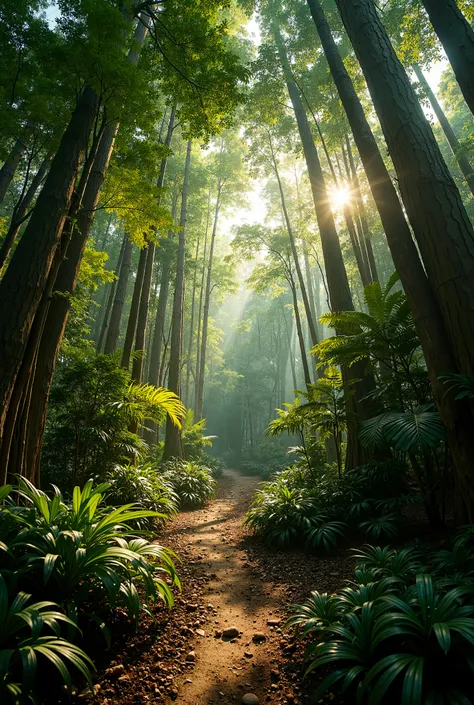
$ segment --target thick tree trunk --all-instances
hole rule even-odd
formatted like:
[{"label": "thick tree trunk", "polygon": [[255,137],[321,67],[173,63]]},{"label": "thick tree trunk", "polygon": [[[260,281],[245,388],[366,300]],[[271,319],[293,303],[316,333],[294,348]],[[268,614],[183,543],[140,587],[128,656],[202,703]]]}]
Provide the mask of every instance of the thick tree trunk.
[{"label": "thick tree trunk", "polygon": [[[371,1],[351,0],[337,0],[343,18],[365,72],[399,178],[401,192],[418,241],[429,279],[425,275],[414,245],[401,228],[398,234],[384,224],[393,258],[412,309],[440,414],[447,428],[451,452],[455,461],[459,517],[474,518],[474,484],[471,469],[474,465],[474,445],[470,410],[455,402],[439,379],[440,373],[458,370],[472,375],[473,363],[472,346],[474,341],[473,270],[474,237],[458,192],[440,154],[435,140],[404,70],[398,61]],[[360,139],[362,147],[371,147],[367,129]],[[352,105],[350,113],[359,126],[361,119]],[[366,152],[358,145],[365,166]],[[347,79],[342,79],[347,90]]]},{"label": "thick tree trunk", "polygon": [[51,161],[51,155],[48,155],[41,164],[25,194],[14,210],[9,228],[0,248],[0,277],[2,276],[7,260],[14,245],[22,224],[28,215],[28,211],[33,201],[37,191],[44,179],[48,171]]},{"label": "thick tree trunk", "polygon": [[219,182],[218,187],[213,226],[210,243],[204,300],[202,330],[201,342],[199,360],[198,377],[196,389],[195,415],[196,421],[201,420],[203,416],[204,384],[209,318],[211,293],[212,271],[214,250],[220,206],[222,185]]},{"label": "thick tree trunk", "polygon": [[29,434],[35,429],[33,416],[30,423],[30,407],[34,385],[34,379],[42,341],[44,337],[51,337],[55,332],[48,326],[52,295],[60,277],[60,273],[66,261],[66,256],[73,258],[77,237],[73,239],[76,221],[80,216],[80,207],[85,199],[86,191],[95,161],[99,153],[99,148],[104,132],[103,128],[96,136],[86,161],[77,187],[74,192],[66,222],[63,229],[60,245],[56,250],[47,281],[40,303],[37,309],[9,406],[0,448],[1,467],[4,467],[9,475],[18,474],[25,475],[33,481],[32,469],[26,464]]},{"label": "thick tree trunk", "polygon": [[37,309],[48,280],[49,273],[60,238],[71,200],[75,179],[87,145],[97,111],[98,97],[91,88],[86,88],[81,96],[60,144],[44,186],[39,196],[33,213],[0,284],[0,299],[2,303],[0,312],[0,431],[1,436],[10,399]]},{"label": "thick tree trunk", "polygon": [[413,64],[413,70],[424,91],[430,102],[432,108],[444,133],[462,173],[471,192],[474,196],[474,171],[466,156],[462,152],[461,146],[448,119],[444,113],[442,108],[418,64]]},{"label": "thick tree trunk", "polygon": [[[322,246],[332,311],[349,311],[354,309],[340,244],[326,188],[324,177],[316,148],[299,91],[287,68],[285,76],[288,90],[297,122],[308,171]],[[370,406],[363,400],[372,384],[362,364],[346,371],[346,380],[357,379],[362,381],[355,383],[352,401],[356,406],[359,419],[364,420],[370,415]],[[348,468],[362,464],[366,459],[366,454],[359,441],[355,425],[349,426],[346,462]]]},{"label": "thick tree trunk", "polygon": [[458,7],[456,0],[422,0],[434,29],[443,46],[451,64],[464,97],[472,112],[474,113],[474,31]]},{"label": "thick tree trunk", "polygon": [[[181,368],[183,325],[183,313],[185,282],[184,276],[186,244],[186,232],[187,202],[189,187],[189,177],[191,157],[192,141],[188,140],[180,216],[180,227],[178,251],[172,319],[172,325],[170,355],[170,364],[168,382],[168,388],[180,397],[181,391]],[[166,422],[166,432],[163,459],[167,460],[174,457],[179,458],[183,457],[183,452],[181,440],[181,431],[168,416]]]},{"label": "thick tree trunk", "polygon": [[101,329],[96,348],[99,353],[102,352],[103,347],[106,334],[109,328],[110,317],[117,289],[118,280],[119,278],[126,246],[127,239],[124,238],[120,249],[119,256],[115,270],[115,279],[111,284],[103,319]]},{"label": "thick tree trunk", "polygon": [[[154,242],[150,242],[148,250],[138,313],[135,346],[135,354],[132,365],[132,377],[137,383],[142,381],[146,331],[148,318],[149,303],[153,274],[155,251],[156,246]],[[173,106],[169,119],[166,139],[164,144],[169,150],[173,134],[176,110],[176,106]],[[167,155],[161,160],[160,171],[157,182],[158,194],[164,185],[168,157]]]},{"label": "thick tree trunk", "polygon": [[0,169],[0,204],[2,203],[9,187],[13,179],[22,157],[32,136],[34,124],[28,122],[22,135],[22,136],[17,139],[11,151],[6,160]]},{"label": "thick tree trunk", "polygon": [[120,268],[118,274],[115,293],[113,300],[113,304],[108,325],[104,348],[104,354],[112,354],[117,349],[120,333],[121,320],[126,297],[128,280],[130,272],[132,255],[132,246],[126,234],[125,233],[122,245],[123,249],[123,254]]}]

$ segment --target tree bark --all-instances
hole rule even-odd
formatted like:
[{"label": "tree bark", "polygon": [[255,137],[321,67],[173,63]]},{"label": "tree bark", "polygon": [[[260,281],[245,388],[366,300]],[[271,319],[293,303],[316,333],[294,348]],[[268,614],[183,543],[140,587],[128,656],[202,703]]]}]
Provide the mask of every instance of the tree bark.
[{"label": "tree bark", "polygon": [[206,270],[207,250],[210,219],[211,207],[210,209],[211,191],[209,187],[205,235],[204,239],[203,260],[202,273],[200,287],[198,314],[198,325],[196,339],[196,356],[195,379],[194,408],[196,419],[197,417],[197,402],[199,395],[200,371],[201,349],[201,337],[202,319],[204,296],[204,287]]},{"label": "tree bark", "polygon": [[[337,0],[345,24],[365,72],[399,178],[400,188],[428,274],[427,279],[413,242],[402,227],[397,231],[384,223],[391,252],[411,307],[423,350],[440,415],[447,428],[449,442],[456,470],[458,517],[474,518],[474,487],[470,470],[474,465],[474,449],[471,412],[467,406],[455,402],[439,379],[439,374],[457,370],[472,375],[473,313],[473,234],[458,193],[408,79],[393,50],[372,3],[365,0]],[[373,140],[360,105],[347,100],[348,77],[338,73],[338,80],[345,89],[343,103],[347,102],[350,119],[358,128],[354,135],[367,171],[378,163],[377,154],[371,144]],[[369,181],[383,175],[379,164]],[[383,203],[378,199],[379,212],[387,218]]]},{"label": "tree bark", "polygon": [[208,332],[211,291],[213,257],[220,206],[222,184],[218,182],[218,186],[213,226],[210,243],[204,302],[201,345],[200,350],[197,387],[195,410],[195,416],[197,422],[203,418],[204,383]]},{"label": "tree bark", "polygon": [[[145,269],[138,313],[135,344],[135,354],[132,365],[132,378],[137,382],[141,382],[143,373],[143,361],[144,357],[146,332],[148,317],[149,303],[153,274],[155,251],[156,246],[154,241],[151,241],[148,247]],[[167,136],[164,143],[166,148],[170,148],[174,127],[174,123],[176,111],[176,105],[174,105],[171,112],[168,124]],[[157,182],[157,189],[161,190],[164,185],[168,157],[167,155],[161,160],[160,171]]]},{"label": "tree bark", "polygon": [[44,179],[48,171],[51,161],[51,155],[48,155],[41,164],[23,198],[14,210],[9,228],[0,248],[0,277],[2,276],[7,260],[14,245],[22,224],[26,218],[37,191]]},{"label": "tree bark", "polygon": [[302,363],[305,385],[308,390],[312,383],[310,374],[303,332],[299,310],[295,281],[294,282],[292,277],[289,281],[292,296],[295,319],[296,329]]},{"label": "tree bark", "polygon": [[29,121],[25,128],[23,135],[16,140],[14,145],[6,160],[0,169],[0,204],[2,203],[15,174],[19,164],[31,138],[33,130],[33,124]]},{"label": "tree bark", "polygon": [[418,64],[413,64],[413,70],[429,100],[432,108],[444,133],[467,184],[472,194],[474,195],[474,171],[466,156],[463,155],[461,146],[448,119],[445,114],[434,93],[428,83],[421,69]]},{"label": "tree bark", "polygon": [[97,111],[98,99],[92,88],[86,88],[80,98],[60,144],[44,186],[38,197],[35,208],[7,269],[0,283],[0,299],[2,303],[0,313],[0,436],[2,434],[9,403],[36,312],[46,285],[54,256],[59,244],[63,227],[71,200],[75,179],[87,145]]},{"label": "tree bark", "polygon": [[458,7],[456,0],[423,0],[423,4],[429,16],[431,23],[443,46],[453,69],[458,83],[466,101],[472,112],[474,113],[474,31]]},{"label": "tree bark", "polygon": [[105,341],[104,350],[104,354],[111,354],[117,349],[120,333],[120,328],[123,310],[126,296],[128,280],[130,272],[132,255],[132,246],[126,234],[125,233],[122,246],[124,249],[116,288]]},{"label": "tree bark", "polygon": [[194,271],[192,294],[188,345],[186,359],[186,378],[184,400],[185,406],[190,407],[189,399],[191,366],[191,359],[193,347],[194,334],[193,336],[196,304],[197,276],[197,265],[199,253],[200,241],[200,233],[197,239],[195,255],[195,259],[196,267]]},{"label": "tree bark", "polygon": [[139,259],[129,314],[121,362],[121,367],[129,368],[137,325],[138,314],[140,303],[141,294],[145,272],[147,256],[147,248],[146,246],[141,249]]},{"label": "tree bark", "polygon": [[108,297],[101,328],[96,348],[99,353],[102,351],[106,334],[108,330],[110,317],[117,289],[118,278],[119,278],[126,246],[127,239],[124,237],[119,254],[119,256],[115,270],[115,278],[111,285]]},{"label": "tree bark", "polygon": [[[183,313],[185,282],[184,274],[185,264],[187,202],[189,187],[189,177],[191,157],[192,141],[188,140],[187,149],[181,207],[179,240],[175,287],[173,304],[170,355],[170,363],[168,381],[168,388],[180,397],[181,391],[181,365],[183,330]],[[164,460],[183,457],[183,450],[181,440],[181,431],[168,416],[166,422],[166,431],[163,455]]]}]

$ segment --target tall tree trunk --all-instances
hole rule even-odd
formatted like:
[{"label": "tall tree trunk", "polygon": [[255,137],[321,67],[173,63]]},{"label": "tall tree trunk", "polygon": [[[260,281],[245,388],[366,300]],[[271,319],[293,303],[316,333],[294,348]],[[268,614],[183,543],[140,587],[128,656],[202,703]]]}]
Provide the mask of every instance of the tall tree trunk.
[{"label": "tall tree trunk", "polygon": [[[340,244],[327,193],[324,177],[318,155],[300,93],[292,77],[288,61],[286,61],[285,79],[297,122],[307,166],[321,240],[332,311],[349,311],[354,309]],[[370,415],[370,406],[363,400],[374,382],[366,375],[364,363],[360,363],[345,371],[346,380],[361,380],[354,384],[354,395],[351,399],[351,404],[355,404],[358,416],[362,421]],[[350,425],[348,432],[346,463],[348,468],[355,467],[366,461],[366,454],[360,443],[355,425]]]},{"label": "tall tree trunk", "polygon": [[24,461],[28,433],[30,429],[29,421],[31,394],[33,390],[33,382],[41,341],[44,335],[51,336],[50,328],[46,329],[53,291],[66,257],[70,250],[75,224],[96,157],[103,134],[103,127],[96,136],[84,166],[78,185],[73,194],[67,219],[62,232],[60,244],[55,253],[44,291],[36,312],[15,384],[4,426],[0,449],[0,467],[4,468],[9,476],[16,474],[28,475],[29,470]]},{"label": "tall tree trunk", "polygon": [[366,211],[361,192],[360,184],[355,164],[350,139],[346,133],[345,139],[351,174],[352,191],[355,197],[364,240],[368,257],[372,281],[375,282],[379,281],[378,273],[372,246]]},{"label": "tall tree trunk", "polygon": [[455,402],[439,379],[441,373],[458,370],[466,374],[473,374],[474,312],[473,270],[474,266],[474,243],[473,232],[459,195],[407,76],[397,58],[371,0],[337,0],[343,19],[366,76],[399,179],[400,188],[421,252],[428,276],[427,280],[413,244],[402,232],[398,239],[387,236],[394,260],[411,306],[441,417],[447,427],[450,446],[456,468],[458,517],[474,518],[474,484],[471,469],[474,465],[474,445],[470,410]]},{"label": "tall tree trunk", "polygon": [[471,110],[474,114],[474,31],[458,6],[456,0],[422,0],[434,29],[445,50],[465,99]]},{"label": "tall tree trunk", "polygon": [[129,368],[136,331],[141,294],[145,273],[147,257],[147,248],[146,246],[141,249],[133,291],[131,305],[129,313],[121,362],[122,367]]},{"label": "tall tree trunk", "polygon": [[132,245],[125,233],[122,244],[123,254],[121,264],[118,275],[113,303],[105,341],[104,350],[104,354],[111,354],[117,349],[120,333],[121,320],[126,297],[128,280],[130,272],[132,255]]},{"label": "tall tree trunk", "polygon": [[39,196],[33,213],[0,284],[0,299],[2,303],[0,311],[0,436],[2,435],[9,402],[38,306],[47,283],[49,273],[60,238],[71,200],[75,181],[89,138],[97,111],[98,99],[92,88],[86,88],[80,98],[60,144],[44,186]]},{"label": "tall tree trunk", "polygon": [[30,122],[28,122],[22,135],[16,140],[14,145],[6,160],[0,169],[0,204],[2,203],[9,187],[13,179],[22,157],[32,136],[34,125]]},{"label": "tall tree trunk", "polygon": [[[364,287],[373,282],[366,244],[360,220],[357,213],[353,217],[353,210],[350,203],[345,204],[352,220],[354,229],[354,238],[358,244],[363,268],[363,272],[359,269]],[[349,157],[347,153],[345,143],[342,146],[342,152],[344,164],[346,172],[347,181],[350,188],[350,194],[351,200],[355,198],[355,194],[352,174],[349,163]],[[365,280],[368,284],[364,283]]]},{"label": "tall tree trunk", "polygon": [[292,276],[289,282],[292,295],[294,313],[295,317],[296,331],[300,350],[305,384],[308,389],[312,383],[308,362],[304,337],[299,310],[296,286]]},{"label": "tall tree trunk", "polygon": [[195,259],[196,267],[194,271],[192,293],[191,309],[188,345],[186,359],[186,378],[184,400],[185,406],[190,407],[189,393],[190,389],[191,359],[193,347],[194,333],[194,326],[196,302],[197,278],[197,265],[199,253],[200,241],[200,233],[197,239],[195,255]]},{"label": "tall tree trunk", "polygon": [[[143,364],[145,345],[145,338],[147,325],[150,294],[152,282],[156,242],[151,241],[149,245],[148,250],[138,312],[135,345],[135,354],[132,365],[132,378],[137,382],[141,382],[143,371]],[[167,135],[164,143],[166,148],[170,148],[174,127],[176,108],[175,104],[171,111],[168,126]],[[157,182],[158,194],[164,185],[168,155],[161,160],[160,171]]]},{"label": "tall tree trunk", "polygon": [[120,275],[123,260],[125,252],[127,239],[124,238],[120,249],[119,256],[115,270],[115,278],[110,287],[109,295],[108,296],[103,319],[101,329],[96,348],[98,352],[102,351],[106,334],[109,328],[110,317],[117,289],[118,280]]},{"label": "tall tree trunk", "polygon": [[0,248],[0,277],[2,276],[5,265],[16,240],[22,224],[28,215],[28,211],[33,201],[37,191],[44,179],[50,166],[51,160],[51,155],[48,155],[42,162],[25,194],[14,210],[12,216],[9,228]]},{"label": "tall tree trunk", "polygon": [[442,108],[427,81],[419,65],[415,63],[412,67],[415,74],[430,102],[432,108],[450,146],[456,160],[470,190],[474,196],[474,171],[466,156],[462,152],[461,146],[448,119],[444,113]]},{"label": "tall tree trunk", "polygon": [[201,338],[202,318],[205,288],[204,287],[206,271],[207,251],[211,209],[210,205],[211,195],[211,190],[209,187],[206,223],[203,254],[203,262],[200,287],[200,291],[198,313],[198,325],[196,339],[196,356],[195,379],[194,408],[196,419],[197,417],[197,404],[199,395],[200,375],[201,345]]},{"label": "tall tree trunk", "polygon": [[[187,149],[181,207],[179,241],[172,318],[172,325],[170,355],[170,362],[168,382],[168,388],[179,396],[181,392],[181,368],[183,325],[183,314],[185,283],[184,272],[185,266],[187,202],[189,186],[189,177],[191,157],[192,141],[188,140]],[[180,430],[168,416],[166,422],[166,432],[163,459],[166,460],[174,457],[179,458],[183,457],[183,453]]]},{"label": "tall tree trunk", "polygon": [[210,243],[205,292],[204,299],[202,330],[202,336],[200,350],[196,400],[195,409],[195,417],[197,422],[203,418],[204,383],[208,332],[211,290],[213,258],[220,206],[222,185],[219,181],[216,201],[213,226]]}]

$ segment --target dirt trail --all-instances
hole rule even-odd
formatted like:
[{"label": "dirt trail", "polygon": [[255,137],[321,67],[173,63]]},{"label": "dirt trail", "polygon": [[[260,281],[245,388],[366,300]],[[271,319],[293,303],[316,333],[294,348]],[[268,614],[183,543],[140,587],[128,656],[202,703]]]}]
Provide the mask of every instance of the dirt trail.
[{"label": "dirt trail", "polygon": [[[207,705],[211,703],[240,702],[244,693],[254,693],[261,702],[278,702],[282,696],[277,666],[280,649],[281,630],[278,625],[272,626],[267,622],[279,619],[278,610],[282,608],[280,590],[258,577],[237,542],[240,537],[242,520],[258,483],[259,478],[247,477],[228,469],[219,483],[218,496],[206,509],[182,515],[170,533],[178,532],[187,544],[187,561],[197,560],[211,577],[204,591],[208,620],[197,633],[193,613],[194,605],[188,603],[190,628],[194,629],[199,638],[194,644],[189,665],[176,682],[178,695],[175,701],[181,705]],[[227,638],[218,635],[233,626],[240,631],[239,638]],[[265,637],[257,643],[253,640],[259,633]],[[293,702],[292,692],[285,701]]]}]

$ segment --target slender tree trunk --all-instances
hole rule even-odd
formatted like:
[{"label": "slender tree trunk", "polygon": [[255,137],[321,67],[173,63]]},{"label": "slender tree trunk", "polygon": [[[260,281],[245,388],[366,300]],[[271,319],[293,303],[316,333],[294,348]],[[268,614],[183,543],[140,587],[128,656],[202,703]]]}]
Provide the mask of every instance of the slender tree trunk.
[{"label": "slender tree trunk", "polygon": [[[188,140],[180,216],[180,227],[178,253],[173,306],[170,357],[170,364],[168,382],[168,388],[179,396],[181,392],[181,365],[183,330],[183,312],[185,285],[184,271],[185,267],[186,235],[187,200],[188,196],[192,141]],[[166,432],[163,459],[166,460],[175,457],[179,458],[183,457],[183,452],[181,440],[181,431],[168,416],[166,422]]]},{"label": "slender tree trunk", "polygon": [[195,415],[197,421],[201,420],[203,416],[204,384],[208,330],[211,293],[212,271],[214,250],[220,206],[222,184],[218,182],[218,187],[214,218],[213,228],[211,236],[208,265],[207,269],[206,286],[204,299],[204,303],[201,346],[199,364]]},{"label": "slender tree trunk", "polygon": [[308,389],[311,386],[312,382],[310,374],[304,339],[303,329],[302,327],[298,304],[297,294],[295,282],[291,279],[289,282],[292,295],[296,329],[302,363],[305,384]]},{"label": "slender tree trunk", "polygon": [[[148,316],[150,294],[152,282],[155,252],[155,241],[149,244],[143,280],[143,285],[140,296],[140,303],[138,312],[135,345],[135,354],[132,365],[132,378],[137,382],[141,382],[143,371],[143,364],[145,345],[145,339]],[[173,106],[169,120],[167,134],[165,141],[165,145],[169,150],[173,134],[176,106]],[[168,156],[165,156],[161,162],[160,171],[157,182],[157,188],[159,193],[164,185]]]},{"label": "slender tree trunk", "polygon": [[199,394],[199,389],[200,379],[199,375],[200,371],[201,349],[201,338],[202,318],[204,298],[204,287],[206,271],[207,251],[211,207],[210,209],[211,189],[209,189],[208,200],[205,235],[204,239],[203,262],[200,289],[198,316],[198,325],[196,339],[196,356],[195,379],[194,409],[196,419],[197,417],[197,405]]},{"label": "slender tree trunk", "polygon": [[[287,58],[284,65],[286,83],[297,122],[309,175],[316,215],[320,233],[332,311],[349,311],[354,309],[340,244],[332,212],[330,206],[323,173],[302,100],[291,73]],[[356,406],[358,418],[364,421],[370,414],[370,406],[364,399],[373,385],[373,381],[366,373],[365,364],[361,363],[352,367],[344,372],[346,380],[360,380],[354,384],[354,394],[350,403]],[[360,443],[355,425],[351,425],[348,430],[348,438],[346,464],[348,468],[355,467],[366,461],[366,454]],[[281,43],[280,57],[285,46]]]},{"label": "slender tree trunk", "polygon": [[[373,282],[366,244],[360,220],[357,213],[353,217],[353,210],[349,202],[346,207],[352,221],[354,230],[354,239],[358,246],[360,254],[362,270],[359,269],[364,287]],[[351,170],[349,164],[349,159],[344,143],[342,146],[342,153],[347,179],[350,189],[351,200],[356,197]]]},{"label": "slender tree trunk", "polygon": [[445,50],[465,99],[471,110],[474,114],[474,31],[458,6],[456,0],[422,0],[434,29]]},{"label": "slender tree trunk", "polygon": [[418,64],[413,64],[413,69],[415,74],[430,102],[432,108],[450,146],[456,160],[470,190],[474,196],[474,171],[466,156],[463,155],[461,146],[448,119],[444,113],[442,108]]},{"label": "slender tree trunk", "polygon": [[372,281],[375,282],[379,281],[378,273],[372,246],[365,207],[362,197],[360,185],[352,151],[351,143],[348,135],[346,133],[345,138],[352,179],[352,190],[355,196],[357,205],[358,213],[361,225],[363,237],[365,244],[368,257]]},{"label": "slender tree trunk", "polygon": [[200,235],[198,235],[196,246],[195,258],[196,266],[194,271],[192,293],[191,310],[188,345],[186,360],[186,378],[184,400],[185,405],[188,407],[190,406],[189,394],[190,388],[191,362],[194,334],[193,336],[194,328],[196,300],[197,278],[197,265],[199,253],[200,239]]},{"label": "slender tree trunk", "polygon": [[146,246],[141,249],[133,291],[131,305],[129,313],[121,362],[122,367],[129,368],[137,325],[138,314],[141,294],[145,272],[147,256],[147,248]]},{"label": "slender tree trunk", "polygon": [[100,333],[97,344],[97,351],[101,352],[103,348],[105,337],[109,327],[110,317],[117,289],[118,280],[120,275],[123,260],[125,252],[127,239],[123,239],[117,264],[115,270],[115,278],[111,285],[104,314]]},{"label": "slender tree trunk", "polygon": [[396,242],[389,241],[393,258],[411,305],[441,416],[447,427],[450,446],[456,468],[458,517],[474,518],[474,486],[471,469],[474,465],[474,448],[471,411],[456,403],[438,378],[444,372],[457,370],[452,351],[460,372],[473,374],[474,316],[474,241],[473,232],[459,195],[407,76],[397,58],[371,0],[337,0],[343,19],[365,73],[399,179],[400,188],[421,252],[429,280],[425,276],[414,247],[410,248],[404,236]]},{"label": "slender tree trunk", "polygon": [[171,252],[166,252],[163,256],[161,279],[154,329],[150,358],[148,382],[156,386],[159,384],[161,363],[163,341],[164,337],[164,327],[169,294],[171,263]]},{"label": "slender tree trunk", "polygon": [[111,313],[106,336],[104,348],[104,354],[112,354],[117,349],[120,333],[121,320],[126,297],[128,280],[130,272],[132,255],[132,246],[126,234],[125,233],[122,244],[123,254],[121,264],[118,275]]},{"label": "slender tree trunk", "polygon": [[22,224],[27,217],[29,209],[33,201],[37,191],[44,179],[48,171],[51,161],[51,155],[48,155],[43,161],[40,166],[24,196],[14,210],[9,228],[0,248],[0,277],[2,276],[7,260],[14,245]]},{"label": "slender tree trunk", "polygon": [[16,141],[11,151],[3,165],[0,169],[0,204],[2,203],[15,174],[22,157],[32,136],[34,125],[30,122],[28,122],[22,135]]},{"label": "slender tree trunk", "polygon": [[38,306],[47,283],[49,273],[60,238],[71,200],[74,184],[88,141],[96,115],[98,102],[97,96],[91,88],[86,88],[81,96],[60,144],[44,186],[39,196],[33,213],[0,284],[0,299],[2,303],[0,312],[0,436],[2,435],[9,402]]}]

